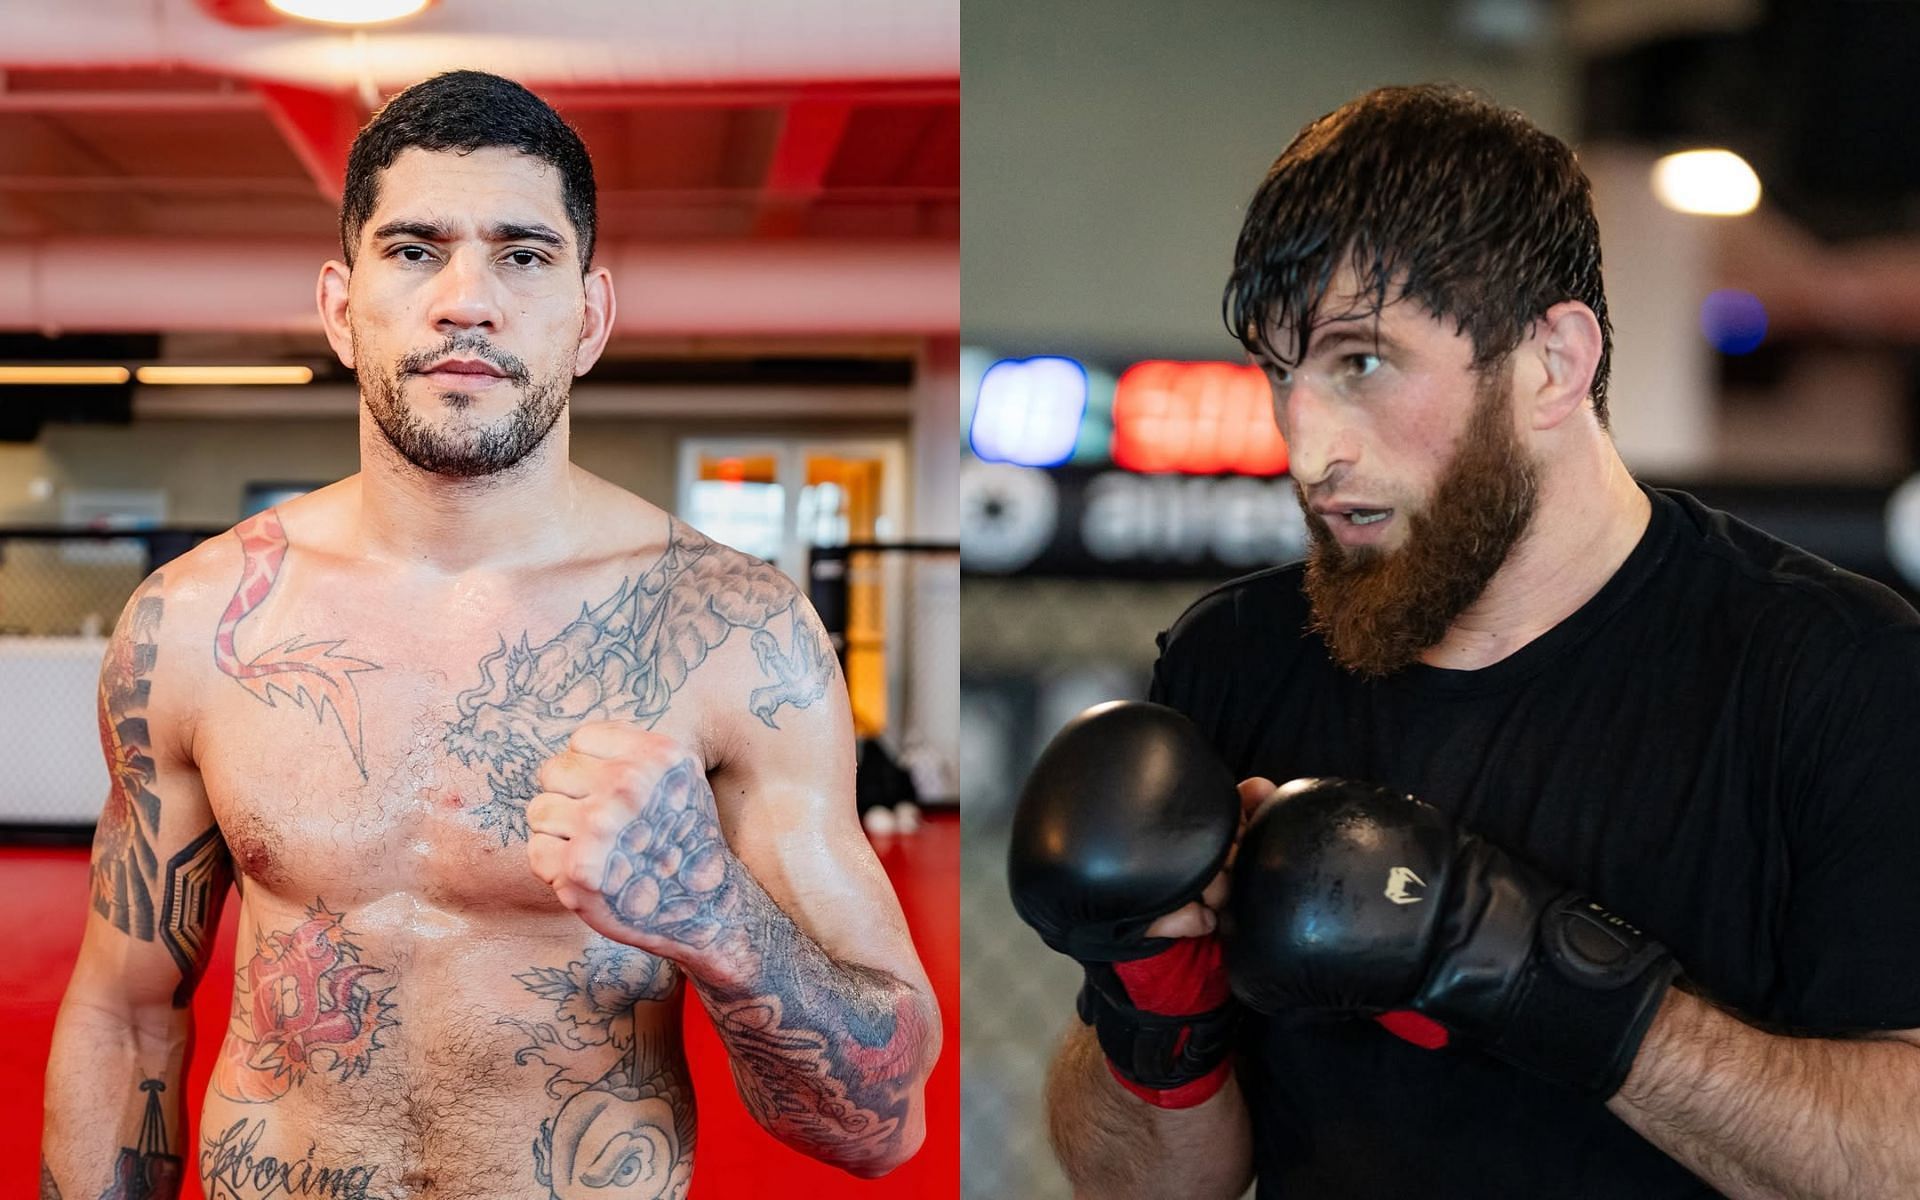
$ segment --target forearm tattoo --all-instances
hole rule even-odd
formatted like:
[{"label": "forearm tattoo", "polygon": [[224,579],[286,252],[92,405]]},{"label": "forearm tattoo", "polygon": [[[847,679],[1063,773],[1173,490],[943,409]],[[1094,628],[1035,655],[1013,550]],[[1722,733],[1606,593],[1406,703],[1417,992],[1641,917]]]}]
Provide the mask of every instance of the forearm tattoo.
[{"label": "forearm tattoo", "polygon": [[279,1200],[283,1197],[324,1197],[330,1200],[371,1200],[378,1167],[362,1163],[316,1160],[317,1145],[309,1141],[304,1156],[288,1160],[257,1152],[269,1133],[266,1119],[249,1122],[244,1117],[219,1132],[204,1136],[198,1164],[208,1200]]},{"label": "forearm tattoo", "polygon": [[361,712],[354,673],[380,669],[378,664],[335,652],[344,639],[305,641],[297,634],[243,661],[234,647],[238,626],[264,602],[277,581],[289,544],[275,509],[269,509],[236,526],[234,532],[243,547],[244,559],[242,577],[216,628],[215,659],[219,669],[268,706],[275,706],[276,692],[323,723],[330,714],[346,740],[357,770],[366,779]]},{"label": "forearm tattoo", "polygon": [[[582,1190],[618,1188],[622,1199],[683,1198],[690,1183],[695,1143],[695,1112],[692,1094],[662,1034],[639,1028],[633,1012],[636,1003],[672,999],[678,984],[678,971],[664,959],[602,940],[590,946],[584,958],[561,968],[534,968],[515,977],[528,991],[555,1004],[552,1021],[500,1020],[524,1033],[528,1043],[515,1054],[515,1063],[545,1071],[545,1092],[561,1104],[541,1125],[532,1147],[534,1176],[555,1200],[587,1194]],[[618,1053],[611,1066],[587,1067],[604,1061],[607,1047]]]},{"label": "forearm tattoo", "polygon": [[99,726],[110,779],[109,795],[98,824],[91,882],[93,909],[115,927],[142,941],[160,940],[175,961],[183,978],[172,999],[174,1007],[185,1007],[198,980],[209,924],[231,878],[230,860],[216,827],[208,828],[160,865],[155,850],[163,805],[156,790],[158,774],[147,715],[151,697],[151,677],[158,660],[158,632],[164,613],[164,578],[156,573],[134,594],[125,623],[110,642],[103,666],[99,703]]},{"label": "forearm tattoo", "polygon": [[[173,1153],[166,1134],[165,1114],[159,1097],[166,1087],[161,1079],[146,1079],[139,1085],[146,1098],[138,1147],[121,1147],[115,1163],[112,1183],[101,1195],[100,1200],[174,1200],[179,1194],[183,1176],[182,1159]],[[49,1177],[43,1184],[43,1190],[51,1181]]]},{"label": "forearm tattoo", "polygon": [[786,1142],[817,1156],[850,1165],[887,1159],[903,1132],[931,1034],[927,1001],[901,980],[883,971],[835,962],[781,910],[724,845],[711,788],[690,760],[667,771],[634,821],[624,828],[606,862],[601,894],[617,917],[638,933],[668,939],[685,960],[715,965],[710,977],[694,982],[729,1053],[738,1088],[756,1120]]},{"label": "forearm tattoo", "polygon": [[525,632],[511,647],[505,641],[478,662],[481,683],[458,696],[458,718],[447,729],[444,745],[464,764],[484,763],[492,798],[474,808],[481,826],[497,830],[503,844],[527,838],[526,804],[538,790],[534,775],[542,762],[563,748],[576,727],[592,720],[626,720],[653,726],[668,710],[676,690],[736,629],[745,631],[761,671],[771,681],[748,692],[747,708],[770,728],[782,706],[805,708],[821,698],[835,677],[836,660],[831,646],[789,579],[767,564],[713,542],[686,525],[673,522],[667,548],[650,567],[593,608],[584,605],[574,622],[536,646]]},{"label": "forearm tattoo", "polygon": [[[251,958],[237,968],[231,1022],[214,1068],[212,1086],[223,1098],[240,1103],[264,1103],[277,1099],[318,1071],[343,1082],[366,1072],[373,1054],[384,1048],[379,1034],[401,1023],[394,1014],[390,971],[361,963],[361,951],[344,925],[344,914],[330,912],[319,900],[306,910],[306,920],[289,931],[261,935]],[[370,981],[390,983],[377,991]]]}]

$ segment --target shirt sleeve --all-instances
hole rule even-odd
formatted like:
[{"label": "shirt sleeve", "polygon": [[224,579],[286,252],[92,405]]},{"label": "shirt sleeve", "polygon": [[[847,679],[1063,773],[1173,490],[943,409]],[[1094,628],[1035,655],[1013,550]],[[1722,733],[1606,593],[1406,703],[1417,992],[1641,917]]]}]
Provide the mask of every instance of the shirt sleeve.
[{"label": "shirt sleeve", "polygon": [[1840,656],[1815,691],[1807,717],[1802,764],[1788,818],[1791,864],[1783,954],[1793,1024],[1802,1032],[1824,1034],[1920,1028],[1920,860],[1920,626],[1906,625],[1874,634]]}]

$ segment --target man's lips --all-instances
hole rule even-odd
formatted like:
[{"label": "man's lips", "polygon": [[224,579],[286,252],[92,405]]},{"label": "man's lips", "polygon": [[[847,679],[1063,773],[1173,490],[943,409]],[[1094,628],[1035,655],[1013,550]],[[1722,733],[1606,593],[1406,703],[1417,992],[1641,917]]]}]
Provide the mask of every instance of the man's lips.
[{"label": "man's lips", "polygon": [[1341,501],[1316,503],[1312,507],[1314,512],[1330,523],[1335,521],[1356,527],[1364,527],[1382,522],[1394,512],[1393,507],[1365,502]]},{"label": "man's lips", "polygon": [[506,377],[506,373],[484,360],[472,359],[447,359],[429,366],[418,373],[423,374],[436,374],[486,376],[501,378]]}]

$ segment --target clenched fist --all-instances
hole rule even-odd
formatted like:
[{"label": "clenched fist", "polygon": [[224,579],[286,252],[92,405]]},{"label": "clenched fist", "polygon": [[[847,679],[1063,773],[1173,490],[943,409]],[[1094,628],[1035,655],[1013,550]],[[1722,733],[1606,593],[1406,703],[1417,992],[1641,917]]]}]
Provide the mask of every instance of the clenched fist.
[{"label": "clenched fist", "polygon": [[536,776],[541,790],[528,804],[530,867],[567,907],[603,936],[678,962],[698,977],[726,976],[738,969],[745,954],[745,932],[736,918],[736,878],[744,869],[727,848],[718,823],[713,793],[698,763],[674,740],[632,724],[596,721],[576,729],[567,748],[544,763]]}]

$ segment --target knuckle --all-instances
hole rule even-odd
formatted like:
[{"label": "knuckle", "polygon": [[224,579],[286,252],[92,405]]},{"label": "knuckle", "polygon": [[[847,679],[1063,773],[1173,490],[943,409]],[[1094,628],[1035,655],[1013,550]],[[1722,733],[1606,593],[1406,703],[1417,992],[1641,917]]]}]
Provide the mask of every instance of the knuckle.
[{"label": "knuckle", "polygon": [[609,785],[607,790],[614,798],[628,805],[636,805],[644,800],[651,790],[651,774],[632,764],[625,764],[620,768],[609,773]]},{"label": "knuckle", "polygon": [[569,856],[564,880],[570,887],[585,889],[589,891],[593,890],[592,868],[582,855],[574,854]]}]

